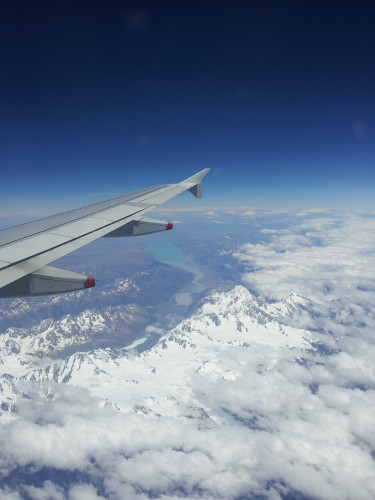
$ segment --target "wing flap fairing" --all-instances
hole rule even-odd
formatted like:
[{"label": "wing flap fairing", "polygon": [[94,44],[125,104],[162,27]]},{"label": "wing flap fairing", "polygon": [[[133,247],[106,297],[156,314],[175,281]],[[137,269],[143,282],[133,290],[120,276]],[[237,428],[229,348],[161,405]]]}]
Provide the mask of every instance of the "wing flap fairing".
[{"label": "wing flap fairing", "polygon": [[24,276],[0,289],[0,297],[5,297],[9,298],[37,296],[63,293],[81,290],[95,286],[95,282],[94,278],[69,271],[63,270],[49,266],[43,268]]}]

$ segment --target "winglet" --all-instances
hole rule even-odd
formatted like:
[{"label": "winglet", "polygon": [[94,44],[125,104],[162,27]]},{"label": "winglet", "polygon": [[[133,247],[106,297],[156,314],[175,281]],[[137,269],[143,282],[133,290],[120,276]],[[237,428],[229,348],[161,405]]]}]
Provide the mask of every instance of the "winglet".
[{"label": "winglet", "polygon": [[210,168],[206,168],[197,173],[183,181],[179,184],[185,185],[187,190],[191,192],[196,198],[202,198],[202,195],[201,182],[203,178],[210,170]]}]

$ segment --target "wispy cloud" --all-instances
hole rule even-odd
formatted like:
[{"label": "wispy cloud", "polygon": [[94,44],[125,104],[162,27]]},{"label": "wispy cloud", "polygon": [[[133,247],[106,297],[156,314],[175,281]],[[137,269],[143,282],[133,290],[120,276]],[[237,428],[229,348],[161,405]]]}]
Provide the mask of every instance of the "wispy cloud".
[{"label": "wispy cloud", "polygon": [[295,214],[299,217],[303,217],[311,215],[320,214],[324,214],[328,212],[328,210],[323,208],[313,208],[309,209],[306,209],[298,212]]},{"label": "wispy cloud", "polygon": [[254,217],[256,214],[257,213],[253,210],[246,210],[245,212],[241,213],[241,216],[244,217]]}]

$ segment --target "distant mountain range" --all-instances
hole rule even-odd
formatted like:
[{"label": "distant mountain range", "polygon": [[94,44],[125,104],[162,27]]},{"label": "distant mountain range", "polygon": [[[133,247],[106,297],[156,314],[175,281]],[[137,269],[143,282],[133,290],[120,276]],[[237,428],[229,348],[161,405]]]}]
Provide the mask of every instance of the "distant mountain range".
[{"label": "distant mountain range", "polygon": [[[289,319],[297,311],[306,306],[306,299],[291,293],[285,300],[269,303],[254,296],[244,286],[237,286],[229,292],[215,292],[205,299],[201,307],[189,318],[161,337],[154,336],[153,347],[140,353],[126,346],[126,330],[142,326],[147,320],[144,308],[134,304],[107,306],[97,309],[87,309],[76,315],[66,314],[57,320],[46,319],[29,329],[11,327],[0,335],[0,366],[2,374],[0,378],[0,395],[2,412],[16,408],[18,398],[22,397],[25,381],[36,383],[47,381],[82,386],[94,392],[104,404],[111,404],[124,411],[132,411],[133,395],[137,401],[142,400],[142,408],[148,412],[155,411],[169,413],[155,395],[176,399],[176,405],[183,387],[184,414],[191,405],[197,406],[193,392],[187,383],[195,375],[210,379],[234,380],[242,373],[233,366],[228,367],[218,362],[218,357],[227,354],[231,358],[246,358],[246,351],[266,348],[267,356],[261,370],[272,369],[269,353],[276,352],[279,359],[281,352],[287,358],[296,360],[304,356],[305,351],[314,349],[314,338],[310,332],[288,325]],[[136,293],[137,285],[131,280],[118,282],[116,287],[125,293],[129,290]],[[138,349],[146,341],[146,337],[138,341]],[[17,388],[21,383],[23,390]]]}]

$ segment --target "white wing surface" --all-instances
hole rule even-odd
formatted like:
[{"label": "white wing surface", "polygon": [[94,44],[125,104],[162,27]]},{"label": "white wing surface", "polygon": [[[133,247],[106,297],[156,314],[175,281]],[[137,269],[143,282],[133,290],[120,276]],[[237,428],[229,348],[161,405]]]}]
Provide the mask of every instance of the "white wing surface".
[{"label": "white wing surface", "polygon": [[96,282],[93,278],[48,266],[48,264],[101,237],[108,236],[132,236],[172,229],[171,223],[145,218],[146,214],[165,202],[186,190],[191,191],[196,197],[201,198],[201,181],[210,169],[205,169],[179,183],[152,187],[109,200],[0,231],[0,297],[12,297],[45,295],[77,290],[94,286]]}]

